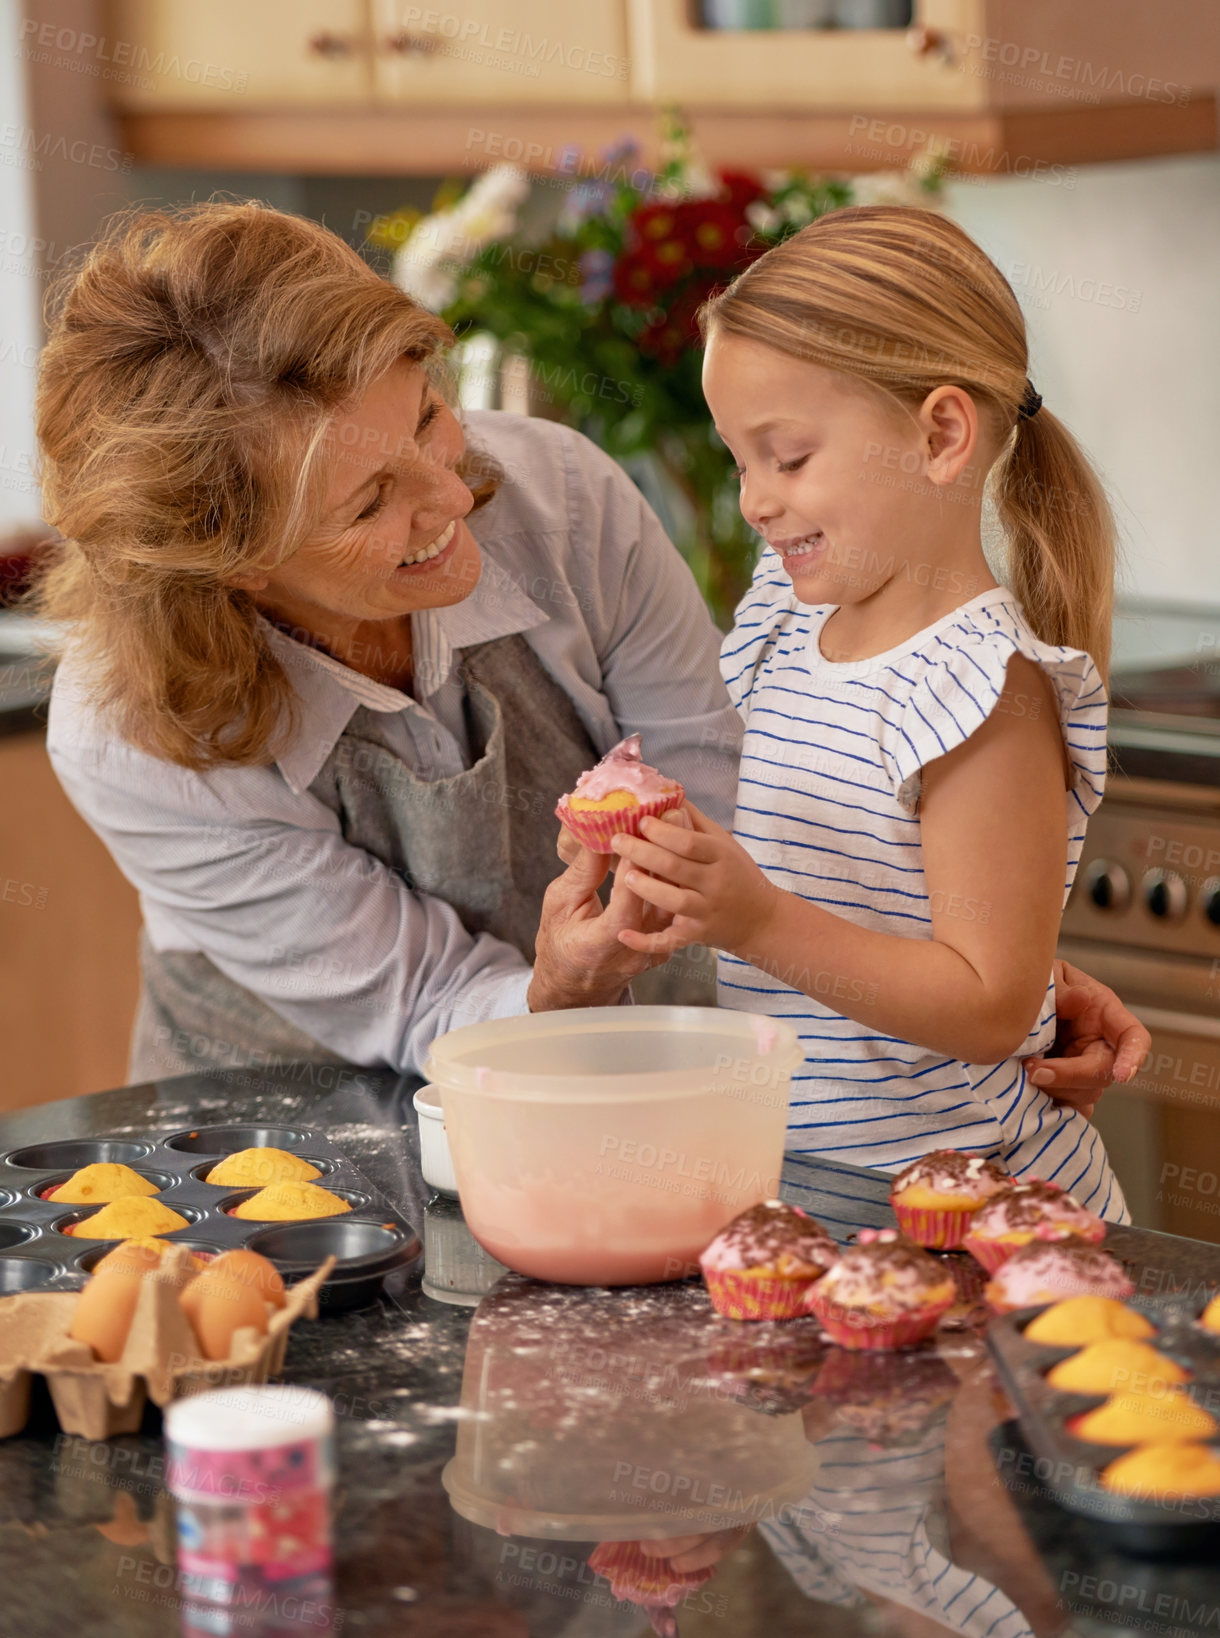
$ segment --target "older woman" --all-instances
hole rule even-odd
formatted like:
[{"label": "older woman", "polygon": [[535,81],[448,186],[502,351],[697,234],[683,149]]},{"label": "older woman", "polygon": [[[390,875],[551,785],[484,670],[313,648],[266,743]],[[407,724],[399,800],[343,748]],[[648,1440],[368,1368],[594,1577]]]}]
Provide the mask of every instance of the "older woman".
[{"label": "older woman", "polygon": [[[322,227],[254,205],[213,204],[117,218],[67,291],[44,354],[37,415],[49,516],[69,543],[42,588],[42,610],[70,627],[53,694],[47,744],[60,781],[141,894],[143,990],[129,1067],[136,1078],[293,1058],[417,1069],[437,1033],[480,1019],[548,1008],[617,1003],[648,963],[616,937],[646,911],[619,883],[605,896],[606,859],[572,848],[566,871],[556,854],[555,799],[619,737],[639,731],[647,754],[722,823],[730,822],[741,734],[717,671],[717,635],[684,564],[623,471],[578,434],[549,423],[493,414],[454,417],[440,364],[449,332]],[[1088,1103],[1108,1077],[1118,1045],[1133,1070],[1147,1039],[1110,993],[1086,980],[1065,988],[1072,1061],[1044,1068],[1052,1093]],[[710,969],[694,966],[666,992],[711,1001]]]}]

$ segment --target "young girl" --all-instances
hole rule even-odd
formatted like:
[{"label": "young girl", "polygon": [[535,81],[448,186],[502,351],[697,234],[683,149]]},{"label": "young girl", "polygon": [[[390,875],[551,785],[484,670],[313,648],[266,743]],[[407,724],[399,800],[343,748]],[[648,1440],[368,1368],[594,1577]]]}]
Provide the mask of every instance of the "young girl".
[{"label": "young girl", "polygon": [[[720,1001],[789,1020],[808,1052],[793,1086],[788,1147],[893,1172],[935,1148],[966,1148],[1067,1188],[1104,1218],[1126,1221],[1126,1207],[1097,1132],[1079,1111],[1053,1102],[1027,1079],[1020,1059],[1048,1048],[1054,1033],[1052,962],[1061,912],[1104,781],[1107,666],[1114,558],[1112,521],[1100,486],[1077,445],[1030,385],[1023,317],[1005,278],[961,229],[932,211],[863,206],[830,213],[760,259],[704,310],[704,393],[740,474],[742,514],[768,543],[722,652],[722,671],[746,728],[733,836],[690,808],[691,831],[650,819],[643,838],[615,841],[631,867],[626,884],[675,919],[665,933],[620,933],[631,948],[657,953],[699,941],[721,950]],[[981,541],[984,479],[989,475],[1007,546],[1006,587],[992,575]]]}]

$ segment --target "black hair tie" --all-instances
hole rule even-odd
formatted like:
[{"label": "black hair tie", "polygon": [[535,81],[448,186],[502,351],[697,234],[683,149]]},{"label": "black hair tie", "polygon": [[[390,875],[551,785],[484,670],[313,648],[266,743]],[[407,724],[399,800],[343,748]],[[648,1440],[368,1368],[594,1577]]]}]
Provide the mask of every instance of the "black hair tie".
[{"label": "black hair tie", "polygon": [[1031,382],[1027,377],[1025,385],[1025,393],[1018,411],[1018,417],[1023,420],[1032,418],[1042,406],[1043,401],[1041,396],[1035,390]]}]

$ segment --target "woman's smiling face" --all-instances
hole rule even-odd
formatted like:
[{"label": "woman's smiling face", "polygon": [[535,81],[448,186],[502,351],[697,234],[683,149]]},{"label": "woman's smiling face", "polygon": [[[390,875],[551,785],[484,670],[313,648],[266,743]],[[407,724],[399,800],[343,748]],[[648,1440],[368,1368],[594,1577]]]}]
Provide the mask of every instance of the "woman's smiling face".
[{"label": "woman's smiling face", "polygon": [[240,582],[271,615],[322,633],[335,626],[394,619],[412,611],[459,603],[474,589],[482,569],[479,548],[462,520],[474,504],[472,492],[453,469],[465,450],[462,429],[420,365],[403,360],[395,365],[350,406],[336,414],[326,433],[323,456],[328,472],[322,522],[313,538],[275,568],[243,576]]}]

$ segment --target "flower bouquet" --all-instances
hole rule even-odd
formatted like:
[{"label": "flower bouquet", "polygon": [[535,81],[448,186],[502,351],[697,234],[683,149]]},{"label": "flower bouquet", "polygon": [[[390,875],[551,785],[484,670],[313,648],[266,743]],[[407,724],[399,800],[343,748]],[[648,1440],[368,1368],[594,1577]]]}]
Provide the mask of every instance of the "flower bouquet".
[{"label": "flower bouquet", "polygon": [[759,542],[737,511],[737,482],[727,454],[715,433],[700,389],[701,345],[695,318],[701,304],[768,249],[827,211],[852,203],[876,202],[936,205],[945,161],[933,151],[920,157],[908,172],[853,178],[814,177],[799,171],[755,175],[733,170],[708,171],[693,150],[686,128],[675,118],[667,128],[658,169],[643,168],[633,143],[623,142],[590,162],[573,149],[559,157],[552,195],[509,164],[486,171],[462,194],[447,184],[430,216],[398,213],[375,221],[368,240],[394,252],[394,281],[451,323],[459,337],[490,336],[521,366],[531,407],[577,425],[656,493],[658,472],[662,510],[718,622],[726,627],[752,572]]}]

